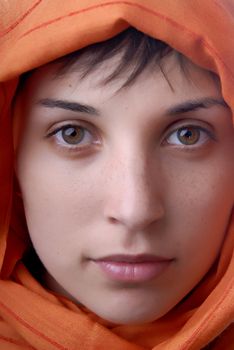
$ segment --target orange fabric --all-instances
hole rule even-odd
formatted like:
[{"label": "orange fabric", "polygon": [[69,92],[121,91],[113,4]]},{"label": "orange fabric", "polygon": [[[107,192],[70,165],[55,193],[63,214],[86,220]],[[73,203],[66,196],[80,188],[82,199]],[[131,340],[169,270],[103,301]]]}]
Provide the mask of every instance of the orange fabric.
[{"label": "orange fabric", "polygon": [[215,350],[234,349],[234,254],[234,214],[228,226],[226,238],[218,261],[185,302],[180,304],[160,320],[144,326],[112,326],[65,298],[48,292],[30,274],[20,261],[22,255],[28,243],[22,209],[17,201],[16,188],[13,181],[13,152],[11,114],[11,101],[17,85],[17,78],[21,73],[85,46],[111,37],[131,25],[144,32],[166,42],[198,64],[219,74],[222,85],[222,92],[226,101],[234,112],[234,0],[198,0],[194,1],[182,0],[108,0],[75,0],[71,1],[55,0],[5,0],[0,2],[0,177],[0,263],[1,269],[0,292],[0,349],[9,350],[27,349],[54,350],[102,349],[123,350],[164,349],[171,350],[202,349],[208,344]]}]

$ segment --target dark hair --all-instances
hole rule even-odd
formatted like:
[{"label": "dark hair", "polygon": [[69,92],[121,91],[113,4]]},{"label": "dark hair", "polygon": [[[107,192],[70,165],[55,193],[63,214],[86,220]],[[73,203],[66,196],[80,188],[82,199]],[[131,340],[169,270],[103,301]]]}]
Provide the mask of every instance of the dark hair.
[{"label": "dark hair", "polygon": [[[166,74],[163,67],[162,60],[168,55],[173,54],[177,61],[182,72],[187,79],[191,79],[190,72],[188,65],[189,60],[182,54],[171,47],[166,43],[160,40],[151,37],[143,33],[130,26],[128,29],[109,39],[101,42],[95,43],[61,57],[48,64],[58,64],[58,69],[56,70],[54,78],[58,79],[68,72],[79,72],[79,79],[83,79],[88,75],[95,70],[104,62],[114,57],[119,55],[119,59],[113,69],[110,69],[109,75],[102,81],[103,86],[126,73],[126,78],[120,89],[130,86],[143,71],[147,68],[159,69],[161,71],[172,91],[174,91],[173,87]],[[34,69],[21,75],[17,90],[17,92],[23,88],[27,80],[36,69]],[[213,80],[217,83],[219,79],[215,73],[208,71]]]},{"label": "dark hair", "polygon": [[174,50],[164,42],[151,37],[143,33],[132,27],[131,27],[116,36],[103,42],[96,43],[62,57],[53,62],[60,64],[55,77],[60,77],[69,71],[70,72],[77,71],[81,72],[81,79],[85,78],[85,77],[99,67],[97,66],[119,54],[120,58],[117,64],[107,77],[103,81],[103,85],[107,84],[121,75],[121,74],[126,73],[126,79],[122,87],[123,88],[132,84],[139,75],[150,65],[160,69],[170,86],[171,86],[162,67],[161,62],[164,57],[173,52],[177,58],[181,68],[185,71],[185,66],[182,54]]}]

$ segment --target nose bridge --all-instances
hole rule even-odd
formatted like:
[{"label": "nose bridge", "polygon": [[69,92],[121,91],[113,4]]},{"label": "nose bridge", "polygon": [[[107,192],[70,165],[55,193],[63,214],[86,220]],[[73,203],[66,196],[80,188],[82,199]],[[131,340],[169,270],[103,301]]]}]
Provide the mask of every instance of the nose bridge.
[{"label": "nose bridge", "polygon": [[155,164],[150,161],[149,154],[138,147],[129,147],[116,154],[114,163],[110,166],[109,173],[110,184],[108,206],[108,216],[121,223],[128,226],[129,229],[141,229],[158,219],[162,216],[163,212],[162,205],[159,196],[159,191],[158,183],[159,179],[154,178]]},{"label": "nose bridge", "polygon": [[[135,199],[138,203],[140,198],[142,203],[148,204],[146,203],[150,201],[150,186],[152,191],[154,189],[150,185],[150,180],[151,172],[150,165],[146,156],[141,151],[136,154],[128,154],[128,157],[125,158],[122,164],[122,168],[123,173],[122,177],[123,181],[123,189],[124,191],[134,203]],[[120,166],[121,168],[121,163]]]}]

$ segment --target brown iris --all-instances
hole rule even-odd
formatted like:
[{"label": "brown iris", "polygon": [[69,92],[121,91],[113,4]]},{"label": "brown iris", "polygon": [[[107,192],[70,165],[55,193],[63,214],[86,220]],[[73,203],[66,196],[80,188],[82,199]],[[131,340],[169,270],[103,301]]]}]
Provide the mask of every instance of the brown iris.
[{"label": "brown iris", "polygon": [[73,145],[77,144],[81,142],[84,136],[84,129],[80,127],[75,127],[69,126],[71,127],[64,128],[62,131],[62,136],[65,142],[66,142],[69,144],[73,144]]},{"label": "brown iris", "polygon": [[177,135],[179,139],[183,144],[188,145],[192,145],[196,143],[199,140],[200,136],[200,132],[199,130],[192,127],[184,127],[186,128],[182,128],[177,131]]}]

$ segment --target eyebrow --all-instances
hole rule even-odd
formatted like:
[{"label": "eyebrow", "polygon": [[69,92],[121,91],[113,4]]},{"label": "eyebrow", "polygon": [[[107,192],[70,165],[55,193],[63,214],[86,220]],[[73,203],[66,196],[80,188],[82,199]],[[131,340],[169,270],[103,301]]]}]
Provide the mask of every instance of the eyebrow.
[{"label": "eyebrow", "polygon": [[207,97],[208,98],[197,99],[193,100],[189,100],[187,101],[172,107],[167,110],[165,114],[170,115],[176,115],[186,113],[200,109],[205,109],[210,108],[214,106],[221,106],[229,109],[229,107],[225,101],[221,98],[219,99]]},{"label": "eyebrow", "polygon": [[[174,106],[168,109],[164,113],[164,115],[174,116],[176,115],[183,114],[200,109],[205,109],[210,108],[214,106],[221,106],[229,109],[229,107],[223,99],[219,99],[207,97],[208,98],[203,98],[199,99],[189,100],[182,103]],[[92,106],[75,102],[65,100],[61,100],[45,98],[38,101],[37,104],[44,107],[49,108],[57,108],[71,111],[76,112],[84,113],[90,115],[98,116],[102,113],[100,111]]]},{"label": "eyebrow", "polygon": [[49,108],[56,108],[77,112],[93,115],[100,115],[100,113],[97,109],[93,107],[88,105],[70,101],[45,98],[38,101],[37,104]]}]

